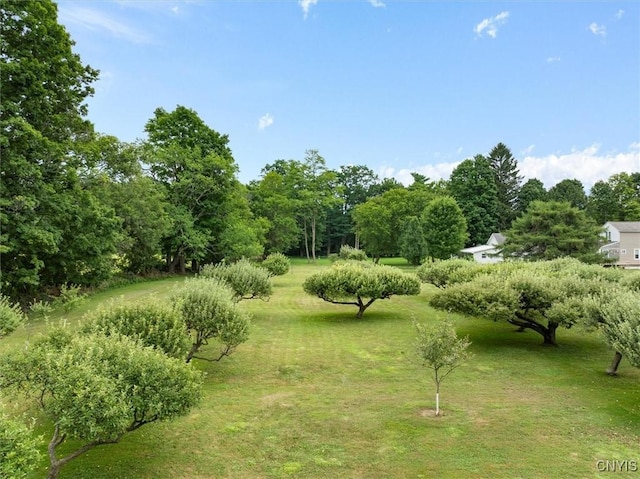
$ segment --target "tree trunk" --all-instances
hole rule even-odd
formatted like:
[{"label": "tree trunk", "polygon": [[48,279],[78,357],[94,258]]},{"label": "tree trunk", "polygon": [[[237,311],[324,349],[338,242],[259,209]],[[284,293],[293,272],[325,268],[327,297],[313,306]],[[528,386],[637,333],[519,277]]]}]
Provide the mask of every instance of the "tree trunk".
[{"label": "tree trunk", "polygon": [[184,275],[185,273],[186,275],[186,259],[184,255],[184,254],[181,253],[179,257],[179,260],[180,274]]},{"label": "tree trunk", "polygon": [[556,344],[556,332],[558,325],[554,323],[550,323],[548,326],[543,332],[544,341],[543,344],[547,345],[551,345],[555,346]]},{"label": "tree trunk", "polygon": [[312,238],[312,255],[313,261],[315,264],[316,260],[316,219],[314,215],[312,218],[311,228]]},{"label": "tree trunk", "polygon": [[200,268],[199,267],[199,261],[196,259],[192,259],[191,264],[191,269],[192,273],[198,273]]},{"label": "tree trunk", "polygon": [[309,250],[308,241],[308,237],[306,221],[305,219],[303,226],[304,232],[304,242],[306,257],[308,262],[310,261]]},{"label": "tree trunk", "polygon": [[609,367],[606,371],[606,375],[607,374],[611,376],[616,376],[617,374],[618,368],[620,363],[622,359],[622,355],[620,352],[616,351]]},{"label": "tree trunk", "polygon": [[356,229],[355,236],[355,247],[356,249],[360,249],[359,244],[359,235]]}]

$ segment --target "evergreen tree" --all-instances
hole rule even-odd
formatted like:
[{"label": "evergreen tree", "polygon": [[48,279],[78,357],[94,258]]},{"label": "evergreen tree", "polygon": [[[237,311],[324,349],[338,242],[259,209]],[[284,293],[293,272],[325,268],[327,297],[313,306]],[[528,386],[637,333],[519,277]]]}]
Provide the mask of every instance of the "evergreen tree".
[{"label": "evergreen tree", "polygon": [[511,223],[516,216],[518,196],[522,179],[517,168],[517,161],[513,156],[509,148],[502,143],[498,143],[489,154],[489,159],[497,190],[498,200],[498,214],[497,227],[500,232],[510,227]]},{"label": "evergreen tree", "polygon": [[398,243],[399,243],[400,255],[413,265],[418,265],[427,257],[427,245],[424,236],[423,230],[419,219],[415,216],[409,216],[403,223]]},{"label": "evergreen tree", "polygon": [[440,197],[431,201],[425,209],[422,215],[422,225],[429,255],[432,259],[448,259],[453,255],[457,254],[463,247],[468,237],[466,221],[461,209],[453,198],[449,197]]}]

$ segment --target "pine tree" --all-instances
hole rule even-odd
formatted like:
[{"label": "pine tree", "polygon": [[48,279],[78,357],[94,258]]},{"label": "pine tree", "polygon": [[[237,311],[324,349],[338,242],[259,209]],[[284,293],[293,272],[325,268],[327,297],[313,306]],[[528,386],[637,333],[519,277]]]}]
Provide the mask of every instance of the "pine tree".
[{"label": "pine tree", "polygon": [[498,193],[498,219],[497,224],[499,232],[509,228],[516,215],[518,196],[522,179],[517,168],[517,161],[513,156],[509,148],[504,143],[498,143],[491,151],[488,158],[490,163]]}]

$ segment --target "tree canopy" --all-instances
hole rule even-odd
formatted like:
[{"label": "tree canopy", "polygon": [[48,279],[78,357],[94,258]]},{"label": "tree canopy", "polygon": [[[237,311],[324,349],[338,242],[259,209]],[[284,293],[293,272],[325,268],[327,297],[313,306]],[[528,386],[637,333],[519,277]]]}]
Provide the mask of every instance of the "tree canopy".
[{"label": "tree canopy", "polygon": [[367,308],[379,299],[387,299],[395,295],[417,295],[420,291],[420,283],[414,275],[406,274],[397,268],[358,261],[335,262],[332,267],[309,276],[303,284],[303,288],[306,293],[335,304],[354,305],[358,307],[357,318],[361,318]]}]

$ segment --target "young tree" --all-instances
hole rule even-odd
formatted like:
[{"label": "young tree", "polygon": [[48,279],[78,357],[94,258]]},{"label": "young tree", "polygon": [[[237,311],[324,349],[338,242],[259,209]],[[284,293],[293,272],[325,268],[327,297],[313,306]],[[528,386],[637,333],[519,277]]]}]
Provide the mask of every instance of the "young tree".
[{"label": "young tree", "polygon": [[234,263],[229,264],[225,263],[220,263],[216,265],[206,265],[201,271],[200,276],[204,278],[213,278],[222,281],[233,291],[235,300],[240,301],[244,299],[253,299],[258,298],[267,301],[272,293],[272,286],[269,273],[265,269],[255,265],[246,259],[242,259]]},{"label": "young tree", "polygon": [[[177,309],[182,315],[188,329],[192,335],[192,346],[187,356],[187,362],[194,358],[210,361],[220,361],[223,357],[228,356],[241,344],[248,339],[249,319],[248,315],[239,308],[233,292],[227,284],[215,278],[196,278],[187,280],[170,298],[175,304]],[[216,358],[212,359],[194,355],[211,339],[215,339],[221,344],[220,353]]]},{"label": "young tree", "polygon": [[548,260],[568,256],[576,258],[586,262],[601,262],[602,258],[597,252],[601,239],[600,233],[601,227],[595,224],[584,212],[573,207],[568,203],[534,201],[524,215],[514,221],[511,229],[505,234],[507,238],[502,250],[503,256],[511,256],[529,260]]},{"label": "young tree", "polygon": [[498,221],[498,207],[499,203],[497,189],[489,160],[478,154],[474,159],[468,159],[464,161],[454,169],[450,177],[449,190],[464,214],[467,224],[469,236],[467,245],[485,244],[491,234],[497,231]]},{"label": "young tree", "polygon": [[125,335],[139,342],[144,346],[153,347],[171,357],[185,359],[190,346],[190,338],[184,321],[180,314],[172,307],[154,298],[144,302],[130,303],[110,303],[106,307],[92,313],[87,318],[82,328],[83,332],[88,334],[97,333],[107,335]]},{"label": "young tree", "polygon": [[0,295],[0,339],[12,333],[18,327],[25,322],[25,316],[19,304],[11,302],[9,298],[1,294]]},{"label": "young tree", "polygon": [[438,197],[430,202],[422,213],[422,226],[429,256],[434,259],[447,259],[456,254],[463,248],[469,236],[467,232],[467,223],[461,209],[453,198],[449,197]]},{"label": "young tree", "polygon": [[447,321],[441,321],[430,327],[414,322],[418,334],[415,343],[415,349],[419,360],[433,372],[432,376],[436,386],[436,416],[440,416],[440,387],[443,380],[454,370],[470,358],[470,354],[467,350],[471,342],[467,338],[458,338],[452,324]]},{"label": "young tree", "polygon": [[420,291],[420,283],[415,276],[404,273],[396,268],[358,261],[336,262],[331,268],[311,275],[303,282],[303,288],[306,293],[320,298],[325,301],[336,304],[354,305],[358,307],[357,318],[361,318],[368,307],[379,299],[387,299],[394,295],[417,295]]},{"label": "young tree", "polygon": [[513,156],[509,148],[502,143],[498,143],[491,151],[488,156],[493,174],[497,190],[498,204],[498,220],[497,225],[498,231],[502,231],[510,227],[512,222],[516,215],[518,197],[522,180],[517,165],[517,161]]},{"label": "young tree", "polygon": [[407,218],[402,226],[400,236],[398,241],[401,256],[405,258],[411,265],[418,265],[427,257],[428,253],[427,245],[420,220],[416,216],[411,216]]},{"label": "young tree", "polygon": [[[48,479],[55,479],[64,465],[91,449],[104,444],[117,443],[127,433],[153,422],[170,419],[185,414],[199,402],[202,374],[182,361],[169,357],[153,349],[141,347],[137,342],[125,336],[108,336],[101,335],[73,336],[66,332],[57,332],[38,341],[31,347],[2,358],[0,364],[0,386],[12,392],[27,394],[53,422],[54,430],[48,449],[50,464]],[[80,440],[75,449],[63,457],[58,457],[58,448],[69,438]]]},{"label": "young tree", "polygon": [[440,289],[444,288],[452,282],[452,278],[459,269],[478,268],[480,264],[464,259],[456,259],[458,258],[424,263],[417,269],[416,273],[421,282],[431,284]]}]

